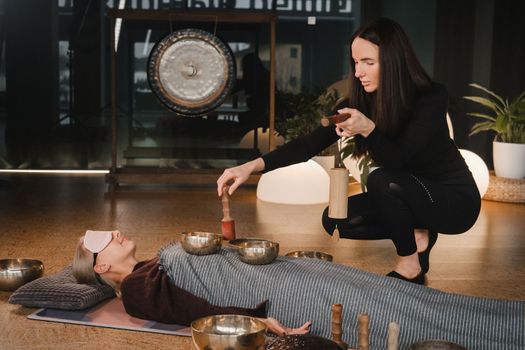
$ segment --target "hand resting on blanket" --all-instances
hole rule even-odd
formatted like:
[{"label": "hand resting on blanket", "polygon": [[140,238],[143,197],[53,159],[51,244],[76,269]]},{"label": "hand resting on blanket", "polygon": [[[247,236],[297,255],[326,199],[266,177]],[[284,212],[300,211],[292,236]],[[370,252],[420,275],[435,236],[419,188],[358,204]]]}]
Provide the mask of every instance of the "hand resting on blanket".
[{"label": "hand resting on blanket", "polygon": [[309,333],[311,322],[309,321],[305,323],[300,327],[296,328],[290,328],[283,325],[277,320],[268,316],[267,318],[258,318],[267,325],[267,330],[277,335],[283,336],[284,335],[296,335],[305,334]]}]

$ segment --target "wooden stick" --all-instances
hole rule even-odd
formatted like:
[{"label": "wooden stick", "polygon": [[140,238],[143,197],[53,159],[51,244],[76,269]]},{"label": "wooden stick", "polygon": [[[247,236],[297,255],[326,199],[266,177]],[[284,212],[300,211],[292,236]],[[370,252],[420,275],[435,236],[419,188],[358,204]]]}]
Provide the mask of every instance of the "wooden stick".
[{"label": "wooden stick", "polygon": [[328,217],[338,219],[343,219],[347,218],[348,194],[348,189],[349,173],[348,169],[344,168],[332,168],[329,172],[330,181],[329,202],[329,206]]},{"label": "wooden stick", "polygon": [[222,202],[223,218],[221,221],[221,232],[223,236],[223,239],[227,240],[231,240],[235,239],[235,223],[233,219],[230,214],[229,195],[228,193],[229,187],[227,186],[223,188],[223,194],[221,200]]},{"label": "wooden stick", "polygon": [[342,304],[332,304],[332,337],[333,341],[339,345],[344,349],[348,349],[348,345],[342,340],[342,333],[343,335],[342,326]]},{"label": "wooden stick", "polygon": [[358,350],[369,350],[369,315],[367,314],[360,314],[358,317]]},{"label": "wooden stick", "polygon": [[323,117],[321,121],[322,126],[326,127],[330,125],[331,124],[337,124],[343,122],[347,119],[351,117],[351,115],[346,113],[341,113],[343,114],[337,114],[329,116]]},{"label": "wooden stick", "polygon": [[388,327],[387,350],[398,350],[399,335],[400,329],[400,325],[394,322],[390,322]]},{"label": "wooden stick", "polygon": [[221,198],[222,204],[223,217],[222,221],[231,221],[232,219],[230,215],[229,196],[228,192],[229,188],[230,187],[225,186],[223,189],[223,193]]}]

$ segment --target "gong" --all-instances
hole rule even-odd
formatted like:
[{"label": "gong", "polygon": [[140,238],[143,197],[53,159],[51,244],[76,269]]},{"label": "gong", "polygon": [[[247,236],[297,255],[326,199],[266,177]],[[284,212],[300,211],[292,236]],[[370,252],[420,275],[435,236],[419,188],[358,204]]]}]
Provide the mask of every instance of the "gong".
[{"label": "gong", "polygon": [[156,43],[149,56],[147,73],[150,86],[152,90],[161,103],[171,110],[179,114],[187,116],[196,116],[203,115],[213,110],[222,104],[230,92],[235,82],[236,71],[235,62],[233,55],[229,47],[213,34],[199,29],[183,29],[172,32]]}]

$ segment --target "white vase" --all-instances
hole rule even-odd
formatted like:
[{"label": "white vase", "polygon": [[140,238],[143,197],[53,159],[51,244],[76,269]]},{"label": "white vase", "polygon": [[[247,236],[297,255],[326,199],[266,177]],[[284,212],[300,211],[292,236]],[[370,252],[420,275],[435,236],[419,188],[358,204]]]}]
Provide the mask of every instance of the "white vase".
[{"label": "white vase", "polygon": [[525,178],[525,144],[508,143],[493,141],[493,157],[496,176],[500,177],[517,179],[521,179]]}]

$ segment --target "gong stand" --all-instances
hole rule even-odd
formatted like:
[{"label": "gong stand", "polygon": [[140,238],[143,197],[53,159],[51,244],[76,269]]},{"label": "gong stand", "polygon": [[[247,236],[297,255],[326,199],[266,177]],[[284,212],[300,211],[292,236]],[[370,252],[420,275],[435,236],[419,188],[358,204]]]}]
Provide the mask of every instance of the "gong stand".
[{"label": "gong stand", "polygon": [[[108,27],[110,34],[110,74],[112,145],[112,155],[110,172],[105,179],[108,184],[108,191],[111,195],[121,183],[133,184],[156,183],[199,184],[214,184],[220,173],[215,170],[177,169],[161,169],[157,168],[147,169],[127,169],[119,168],[117,163],[118,125],[117,121],[116,62],[115,42],[114,29],[117,18],[127,21],[163,21],[170,22],[174,21],[187,22],[204,22],[250,24],[270,24],[270,73],[269,96],[269,147],[272,151],[275,147],[273,136],[275,128],[275,56],[277,15],[275,10],[255,12],[243,11],[236,12],[230,11],[206,11],[202,10],[194,11],[186,9],[174,11],[152,11],[148,10],[108,9],[107,12],[110,23]],[[246,183],[250,184],[256,184],[260,175],[252,175]]]}]

